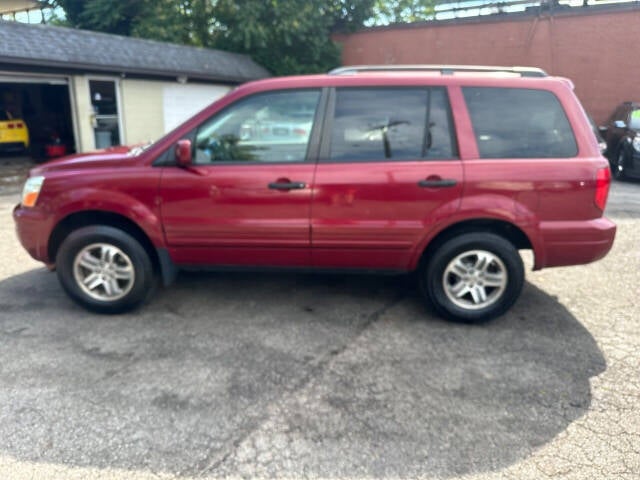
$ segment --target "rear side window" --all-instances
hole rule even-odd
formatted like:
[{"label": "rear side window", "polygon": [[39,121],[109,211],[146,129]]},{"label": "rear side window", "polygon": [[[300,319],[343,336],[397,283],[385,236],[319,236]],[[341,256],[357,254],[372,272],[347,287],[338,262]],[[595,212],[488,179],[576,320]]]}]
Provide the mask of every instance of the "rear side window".
[{"label": "rear side window", "polygon": [[409,160],[414,159],[446,159],[455,157],[454,143],[452,138],[450,112],[445,88],[339,88],[336,92],[335,111],[331,129],[330,160],[341,161]]},{"label": "rear side window", "polygon": [[0,121],[6,121],[11,119],[7,112],[3,110],[0,110]]},{"label": "rear side window", "polygon": [[480,158],[553,158],[572,157],[577,154],[577,144],[571,127],[562,107],[554,94],[543,90],[503,88],[465,87],[463,92],[471,118],[479,151]]}]

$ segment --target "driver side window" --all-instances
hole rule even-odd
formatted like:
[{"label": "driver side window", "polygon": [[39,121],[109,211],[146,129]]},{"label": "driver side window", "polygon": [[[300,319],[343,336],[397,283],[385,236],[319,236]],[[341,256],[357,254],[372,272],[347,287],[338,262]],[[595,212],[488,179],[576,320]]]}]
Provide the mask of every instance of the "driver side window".
[{"label": "driver side window", "polygon": [[197,130],[193,163],[199,165],[233,162],[301,162],[306,159],[307,149],[320,94],[320,90],[297,90],[293,91],[282,91],[257,94],[234,103],[206,121]]}]

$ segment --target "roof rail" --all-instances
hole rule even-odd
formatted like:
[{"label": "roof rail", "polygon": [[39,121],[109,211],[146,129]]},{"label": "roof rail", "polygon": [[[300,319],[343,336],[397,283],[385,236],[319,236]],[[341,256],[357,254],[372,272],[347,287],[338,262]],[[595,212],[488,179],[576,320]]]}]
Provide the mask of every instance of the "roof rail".
[{"label": "roof rail", "polygon": [[488,66],[453,65],[363,65],[339,67],[328,72],[329,75],[348,75],[363,72],[407,71],[438,71],[443,75],[451,75],[457,72],[502,72],[518,74],[523,77],[546,77],[547,73],[543,70],[539,68],[529,67],[520,67],[516,66],[510,67]]}]

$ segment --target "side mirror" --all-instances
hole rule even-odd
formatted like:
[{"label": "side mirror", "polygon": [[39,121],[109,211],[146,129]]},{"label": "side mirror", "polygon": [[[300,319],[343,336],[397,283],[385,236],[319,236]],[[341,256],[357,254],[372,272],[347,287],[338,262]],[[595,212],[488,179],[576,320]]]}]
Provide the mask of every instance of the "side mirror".
[{"label": "side mirror", "polygon": [[623,129],[628,127],[627,126],[625,122],[621,120],[617,120],[614,122],[614,126],[619,129]]},{"label": "side mirror", "polygon": [[187,139],[183,139],[178,141],[176,147],[175,154],[177,165],[181,167],[189,167],[192,163],[192,148],[191,141]]},{"label": "side mirror", "polygon": [[608,129],[608,126],[604,125],[602,125],[598,127],[598,131],[602,134],[606,133]]}]

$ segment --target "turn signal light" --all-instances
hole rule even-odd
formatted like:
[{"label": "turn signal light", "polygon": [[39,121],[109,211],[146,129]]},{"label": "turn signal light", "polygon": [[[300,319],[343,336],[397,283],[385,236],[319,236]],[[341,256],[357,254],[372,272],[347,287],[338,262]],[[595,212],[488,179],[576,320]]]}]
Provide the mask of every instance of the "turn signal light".
[{"label": "turn signal light", "polygon": [[25,207],[33,207],[36,205],[40,191],[44,182],[44,176],[36,176],[34,177],[29,177],[25,183],[23,190],[21,203]]},{"label": "turn signal light", "polygon": [[37,199],[39,195],[39,192],[30,192],[26,194],[25,195],[23,199],[23,206],[28,207],[32,207],[36,205]]},{"label": "turn signal light", "polygon": [[609,191],[611,180],[611,176],[610,169],[607,167],[598,170],[596,176],[596,188],[594,201],[596,206],[602,211],[604,211]]}]

